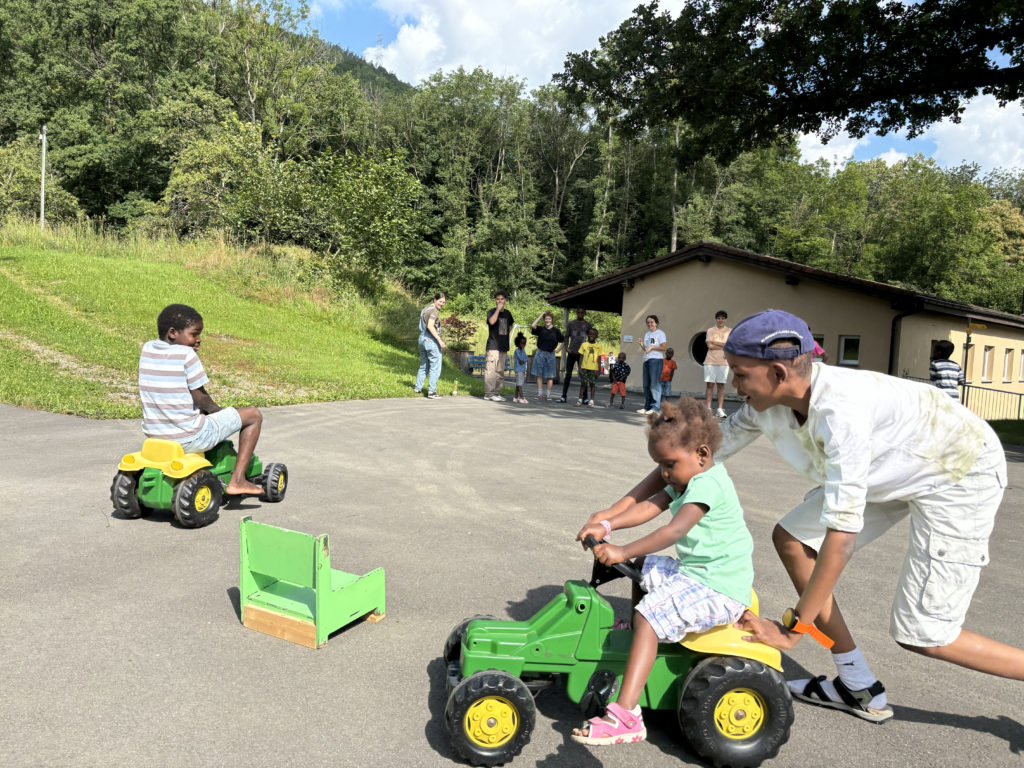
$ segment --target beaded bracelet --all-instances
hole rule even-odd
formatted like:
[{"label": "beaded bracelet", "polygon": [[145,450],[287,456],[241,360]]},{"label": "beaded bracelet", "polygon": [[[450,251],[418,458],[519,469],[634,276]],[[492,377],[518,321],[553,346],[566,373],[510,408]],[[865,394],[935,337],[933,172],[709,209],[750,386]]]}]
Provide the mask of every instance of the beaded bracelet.
[{"label": "beaded bracelet", "polygon": [[604,528],[606,532],[605,539],[607,540],[610,536],[612,529],[610,522],[607,520],[603,520],[599,522]]}]

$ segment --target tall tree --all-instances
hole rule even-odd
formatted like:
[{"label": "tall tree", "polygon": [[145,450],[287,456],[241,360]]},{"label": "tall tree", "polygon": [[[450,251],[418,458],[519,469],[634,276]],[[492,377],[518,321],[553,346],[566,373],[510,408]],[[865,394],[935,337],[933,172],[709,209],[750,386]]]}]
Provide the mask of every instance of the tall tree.
[{"label": "tall tree", "polygon": [[1024,18],[1017,0],[924,0],[914,3],[886,0],[694,0],[675,17],[659,10],[656,2],[637,8],[632,17],[602,39],[600,49],[569,56],[558,80],[566,89],[600,104],[605,113],[616,114],[624,127],[637,131],[648,125],[683,119],[696,132],[688,147],[691,158],[709,153],[726,162],[749,148],[770,145],[794,132],[818,132],[826,139],[844,130],[856,137],[904,128],[911,137],[941,118],[957,119],[967,100],[980,93],[993,95],[1003,104],[1024,96]]}]

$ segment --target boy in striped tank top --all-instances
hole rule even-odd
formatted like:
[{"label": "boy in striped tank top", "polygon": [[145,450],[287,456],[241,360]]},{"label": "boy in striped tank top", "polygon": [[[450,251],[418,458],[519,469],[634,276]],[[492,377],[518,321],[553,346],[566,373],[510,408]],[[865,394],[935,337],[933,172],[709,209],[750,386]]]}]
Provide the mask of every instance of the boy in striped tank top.
[{"label": "boy in striped tank top", "polygon": [[142,349],[139,366],[139,390],[143,414],[142,432],[148,437],[178,441],[186,453],[202,453],[240,431],[235,469],[225,490],[227,495],[261,495],[264,489],[246,480],[245,473],[260,435],[262,414],[256,407],[221,408],[204,389],[209,380],[197,354],[203,329],[203,318],[194,308],[182,304],[172,304],[163,309],[157,320],[159,339],[146,342]]}]

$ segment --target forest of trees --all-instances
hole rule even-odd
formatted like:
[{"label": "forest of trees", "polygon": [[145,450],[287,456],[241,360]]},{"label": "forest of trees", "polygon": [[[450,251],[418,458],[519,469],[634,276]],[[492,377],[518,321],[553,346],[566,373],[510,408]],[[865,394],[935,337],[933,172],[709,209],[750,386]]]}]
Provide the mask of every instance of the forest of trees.
[{"label": "forest of trees", "polygon": [[480,300],[499,285],[514,297],[538,295],[645,260],[692,241],[709,240],[868,279],[893,283],[963,302],[1020,313],[1024,278],[1024,171],[989,171],[968,165],[948,170],[919,155],[890,166],[879,160],[832,166],[802,162],[792,137],[719,161],[707,153],[693,160],[693,142],[702,129],[678,119],[625,128],[596,103],[551,83],[529,93],[521,81],[480,70],[437,73],[414,88],[308,32],[305,9],[280,0],[6,0],[0,8],[0,217],[39,214],[40,126],[48,125],[48,221],[87,218],[130,232],[171,231],[185,238],[219,230],[244,243],[297,244],[311,249],[330,272],[395,277],[418,293],[436,289]]}]

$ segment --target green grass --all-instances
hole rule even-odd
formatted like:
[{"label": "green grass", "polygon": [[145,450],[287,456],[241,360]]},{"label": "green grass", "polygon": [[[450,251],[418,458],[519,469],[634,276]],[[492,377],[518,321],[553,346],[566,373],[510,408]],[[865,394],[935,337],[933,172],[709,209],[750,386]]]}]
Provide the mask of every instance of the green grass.
[{"label": "green grass", "polygon": [[1007,445],[1024,446],[1024,421],[1010,420],[993,420],[988,423],[990,423],[1002,442]]},{"label": "green grass", "polygon": [[[320,401],[410,396],[419,359],[414,346],[418,302],[393,286],[384,286],[373,303],[342,287],[329,291],[310,281],[311,256],[298,250],[252,251],[231,248],[218,241],[182,244],[167,240],[121,239],[79,227],[43,234],[28,225],[8,222],[0,232],[0,401],[25,407],[102,418],[130,418],[140,415],[135,384],[140,344],[156,336],[155,317],[166,304],[178,302],[193,305],[203,314],[205,330],[200,355],[211,380],[208,391],[224,405],[268,405]],[[459,373],[446,361],[439,392],[447,394],[457,376],[461,392],[482,394],[482,382]]]}]

